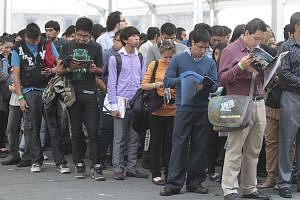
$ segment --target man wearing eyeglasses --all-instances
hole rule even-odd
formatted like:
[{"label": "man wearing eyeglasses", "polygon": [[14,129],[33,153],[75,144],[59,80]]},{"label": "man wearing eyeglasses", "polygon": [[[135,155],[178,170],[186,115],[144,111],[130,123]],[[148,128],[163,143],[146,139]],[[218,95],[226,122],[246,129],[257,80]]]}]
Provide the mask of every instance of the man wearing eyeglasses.
[{"label": "man wearing eyeglasses", "polygon": [[[184,52],[187,48],[186,46],[180,43],[177,43],[175,42],[176,38],[176,27],[174,24],[167,22],[161,26],[160,35],[161,35],[161,39],[162,41],[166,40],[174,42],[176,45],[176,54],[178,54]],[[148,48],[146,55],[146,67],[148,67],[148,66],[152,61],[159,60],[161,56],[159,50],[159,45],[161,44],[156,44]]]},{"label": "man wearing eyeglasses", "polygon": [[236,200],[240,199],[238,194],[239,184],[239,176],[240,178],[240,185],[242,196],[243,198],[258,199],[263,199],[267,200],[271,198],[257,190],[257,168],[258,158],[262,145],[263,138],[266,125],[266,120],[265,105],[263,97],[264,93],[263,88],[263,83],[264,75],[263,71],[257,72],[251,64],[253,60],[249,54],[253,48],[258,47],[264,36],[264,33],[267,29],[267,25],[261,19],[255,18],[246,24],[244,36],[227,46],[223,51],[221,56],[219,68],[219,79],[221,83],[226,89],[228,95],[240,95],[249,96],[250,87],[253,73],[257,73],[255,82],[253,98],[251,102],[253,106],[251,114],[252,115],[250,125],[242,130],[228,133],[228,137],[227,139],[228,145],[225,156],[222,180],[222,186],[224,193],[224,200]]},{"label": "man wearing eyeglasses", "polygon": [[[176,88],[176,112],[174,120],[173,136],[172,141],[172,150],[169,163],[167,183],[160,192],[160,196],[168,196],[178,194],[186,182],[186,191],[202,194],[208,194],[208,189],[202,185],[206,178],[205,170],[207,166],[207,149],[209,129],[209,124],[207,112],[208,110],[208,99],[209,93],[217,91],[217,70],[214,61],[206,55],[209,45],[210,35],[208,31],[204,30],[194,30],[191,36],[191,48],[184,52],[176,55],[171,60],[165,76],[164,83],[164,88]],[[182,80],[180,74],[190,71],[203,76],[207,76],[212,80],[212,84],[199,83],[197,87],[197,94],[185,103],[181,99],[185,92],[181,88]],[[194,86],[192,84],[190,89],[192,90]]]}]

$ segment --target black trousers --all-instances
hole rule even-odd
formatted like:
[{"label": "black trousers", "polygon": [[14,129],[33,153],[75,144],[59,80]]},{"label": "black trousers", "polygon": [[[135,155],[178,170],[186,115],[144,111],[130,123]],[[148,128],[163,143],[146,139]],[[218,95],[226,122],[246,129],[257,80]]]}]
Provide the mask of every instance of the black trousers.
[{"label": "black trousers", "polygon": [[166,187],[174,189],[181,189],[186,181],[186,188],[193,189],[199,187],[206,178],[205,170],[207,166],[207,149],[209,129],[209,125],[208,116],[207,112],[187,112],[177,111],[175,115],[174,121],[174,125],[172,143],[172,150],[170,159],[169,164],[168,177]]},{"label": "black trousers", "polygon": [[168,173],[168,168],[170,156],[172,148],[172,137],[174,121],[174,117],[172,116],[165,116],[149,115],[149,121],[151,136],[148,153],[150,164],[150,168],[152,175],[153,178],[162,176],[161,175],[160,168],[160,154],[162,151],[162,157],[163,165],[165,169],[165,177],[167,177]]},{"label": "black trousers", "polygon": [[99,120],[99,114],[97,96],[96,89],[86,90],[75,88],[76,96],[76,101],[68,110],[71,125],[72,143],[73,163],[83,162],[84,156],[84,149],[85,143],[82,130],[82,122],[86,126],[89,142],[89,157],[93,165],[99,163],[100,163],[99,148],[98,126]]},{"label": "black trousers", "polygon": [[5,148],[5,130],[7,126],[8,112],[6,111],[0,111],[0,148]]}]

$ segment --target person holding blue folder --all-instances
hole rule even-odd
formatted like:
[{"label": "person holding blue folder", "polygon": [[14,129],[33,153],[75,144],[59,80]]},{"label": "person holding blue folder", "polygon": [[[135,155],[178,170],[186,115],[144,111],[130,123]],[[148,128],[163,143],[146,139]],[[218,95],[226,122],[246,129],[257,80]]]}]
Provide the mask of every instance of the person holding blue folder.
[{"label": "person holding blue folder", "polygon": [[[164,88],[176,88],[176,112],[174,120],[173,136],[172,141],[172,150],[169,163],[167,183],[160,192],[160,196],[168,196],[180,193],[180,191],[186,181],[186,191],[204,194],[208,194],[208,189],[202,186],[202,183],[206,178],[205,168],[207,167],[207,155],[206,151],[207,147],[209,130],[208,111],[208,99],[209,93],[217,91],[217,69],[215,63],[211,58],[207,57],[206,53],[209,48],[210,33],[205,30],[194,30],[192,33],[191,48],[184,52],[173,57],[165,74],[164,83]],[[188,98],[182,98],[189,94]]]}]

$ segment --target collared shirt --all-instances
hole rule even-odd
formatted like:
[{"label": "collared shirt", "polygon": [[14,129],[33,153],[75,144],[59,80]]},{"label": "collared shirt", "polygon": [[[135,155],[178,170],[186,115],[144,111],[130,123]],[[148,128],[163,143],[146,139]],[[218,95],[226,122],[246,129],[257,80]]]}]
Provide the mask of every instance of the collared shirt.
[{"label": "collared shirt", "polygon": [[[244,95],[248,96],[249,95],[252,76],[251,72],[245,70],[241,70],[238,65],[237,65],[241,58],[249,54],[249,50],[243,38],[242,37],[230,44],[223,50],[221,55],[219,69],[219,80],[226,89],[228,95],[234,94],[239,95]],[[263,90],[263,79],[264,75],[261,71],[256,77],[254,92],[254,96],[262,96],[264,91]]]},{"label": "collared shirt", "polygon": [[121,55],[122,63],[122,68],[117,81],[117,66],[115,57],[112,55],[109,60],[108,70],[109,68],[108,85],[107,89],[108,95],[108,99],[111,106],[112,110],[117,110],[117,96],[123,97],[129,100],[133,97],[138,89],[139,89],[145,73],[146,69],[145,65],[143,60],[143,65],[141,68],[140,60],[138,56],[138,52],[137,48],[133,54],[128,54],[123,46],[123,48],[117,52]]},{"label": "collared shirt", "polygon": [[282,44],[278,51],[278,55],[279,54],[283,52],[288,51],[290,52],[284,57],[283,58],[281,64],[281,69],[279,75],[280,82],[282,87],[286,90],[291,91],[295,91],[300,92],[300,44],[297,44],[297,43],[294,37],[292,37],[287,41]]},{"label": "collared shirt", "polygon": [[146,42],[140,46],[139,50],[140,54],[141,52],[143,56],[146,57],[147,52],[149,47],[153,46],[153,44],[150,40],[146,40],[148,41]]},{"label": "collared shirt", "polygon": [[97,38],[96,41],[98,43],[102,46],[103,55],[105,55],[105,52],[113,46],[113,39],[115,35],[116,34],[112,31],[108,32],[106,32]]}]

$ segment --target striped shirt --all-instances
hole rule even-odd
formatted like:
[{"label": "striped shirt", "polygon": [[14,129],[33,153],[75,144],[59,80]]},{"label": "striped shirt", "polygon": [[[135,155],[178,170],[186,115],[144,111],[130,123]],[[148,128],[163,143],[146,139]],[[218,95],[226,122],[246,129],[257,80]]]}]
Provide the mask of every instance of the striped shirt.
[{"label": "striped shirt", "polygon": [[281,69],[279,73],[279,76],[280,84],[283,89],[288,91],[300,93],[300,44],[296,43],[294,36],[287,41],[282,44],[278,51],[278,55],[279,54],[283,52],[288,51],[290,52],[284,57],[283,58],[281,64]]}]

